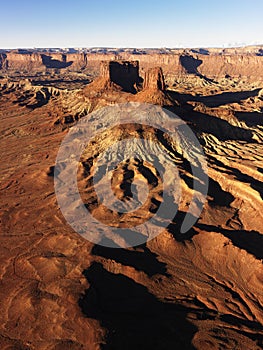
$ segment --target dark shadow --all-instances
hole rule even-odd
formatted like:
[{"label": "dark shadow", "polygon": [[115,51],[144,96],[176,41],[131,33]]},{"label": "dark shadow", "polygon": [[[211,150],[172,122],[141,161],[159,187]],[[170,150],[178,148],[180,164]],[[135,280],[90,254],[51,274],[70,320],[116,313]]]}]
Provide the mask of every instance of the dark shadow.
[{"label": "dark shadow", "polygon": [[239,170],[235,168],[229,166],[216,159],[213,159],[213,163],[219,167],[219,168],[223,168],[231,174],[234,175],[235,179],[237,179],[239,183],[247,183],[255,190],[259,193],[262,199],[263,199],[263,189],[262,182],[248,175],[243,173]]},{"label": "dark shadow", "polygon": [[[198,227],[198,220],[200,219],[193,216],[193,221],[196,222],[194,226],[189,231],[185,233],[181,233],[181,228],[186,216],[186,215],[192,215],[186,212],[178,211],[172,221],[167,228],[168,232],[172,234],[175,239],[179,242],[188,241],[186,240],[191,240],[194,235],[199,234],[194,227]],[[207,193],[210,198],[208,202],[210,206],[216,206],[229,207],[232,202],[235,198],[230,193],[223,190],[217,182],[210,178],[209,177],[209,182],[208,193]],[[184,181],[188,184],[191,189],[192,187],[190,181],[192,179],[185,174],[184,177]],[[205,194],[202,190],[201,193]]]},{"label": "dark shadow", "polygon": [[79,301],[82,312],[88,317],[99,320],[102,326],[108,330],[106,341],[102,346],[102,350],[132,350],[136,349],[141,350],[153,349],[164,350],[179,349],[177,350],[195,349],[191,343],[193,337],[198,329],[187,320],[187,314],[189,310],[181,305],[170,304],[161,302],[142,285],[135,282],[131,279],[121,274],[114,274],[107,271],[100,263],[93,263],[88,269],[83,272],[89,283],[90,287]]},{"label": "dark shadow", "polygon": [[262,126],[263,124],[263,113],[255,112],[235,112],[235,116],[237,117],[239,121],[245,122],[248,127],[252,127],[260,125]]},{"label": "dark shadow", "polygon": [[47,176],[52,177],[54,178],[55,172],[55,166],[50,166],[48,170],[47,171]]},{"label": "dark shadow", "polygon": [[[84,315],[99,321],[102,327],[106,329],[107,333],[105,339],[105,343],[101,344],[102,350],[109,350],[158,349],[162,350],[179,349],[194,349],[192,342],[193,336],[197,332],[197,328],[186,319],[188,314],[195,314],[195,318],[202,321],[209,320],[220,322],[222,328],[232,325],[241,327],[237,332],[253,340],[262,341],[262,336],[260,333],[263,329],[262,325],[256,321],[252,321],[228,314],[220,314],[214,310],[209,309],[201,302],[197,298],[193,298],[192,302],[193,306],[185,306],[181,304],[166,303],[157,299],[154,295],[150,293],[146,287],[121,274],[115,274],[108,271],[99,263],[93,263],[88,269],[83,271],[84,275],[88,280],[90,287],[79,300],[79,305]],[[240,296],[230,288],[224,285],[223,286],[231,295],[233,299],[240,299]],[[245,330],[247,328],[253,330],[254,334]],[[255,331],[259,331],[258,335]]]},{"label": "dark shadow", "polygon": [[[21,106],[25,106],[30,109],[35,109],[43,106],[47,104],[49,101],[51,97],[51,93],[48,90],[48,88],[42,88],[41,90],[36,92],[35,94],[30,91],[25,91],[22,96],[21,96],[15,101],[12,103],[17,103]],[[30,100],[31,98],[35,98],[36,102],[34,103],[30,103]]]},{"label": "dark shadow", "polygon": [[37,102],[33,104],[27,104],[27,107],[31,109],[35,109],[43,106],[47,104],[49,101],[51,97],[51,95],[47,88],[42,88],[41,91],[43,92],[38,91],[36,94],[36,98]]},{"label": "dark shadow", "polygon": [[126,266],[130,266],[134,267],[137,271],[143,271],[150,277],[156,274],[160,274],[168,276],[166,268],[166,264],[157,260],[157,255],[149,250],[146,245],[140,246],[140,250],[136,249],[130,250],[120,248],[118,249],[114,249],[106,247],[99,245],[94,245],[92,252],[95,255],[100,256],[107,259],[112,259],[119,263]]},{"label": "dark shadow", "polygon": [[182,242],[191,240],[198,232],[197,232],[193,226],[191,229],[184,233],[181,232],[182,223],[184,222],[186,215],[191,215],[194,220],[198,219],[191,214],[185,212],[179,211],[178,211],[175,216],[172,222],[168,225],[167,230],[167,231],[173,235],[174,239],[178,242]]},{"label": "dark shadow", "polygon": [[226,237],[230,239],[233,244],[237,247],[244,250],[253,255],[258,259],[263,259],[263,235],[256,231],[236,230],[229,230],[218,227],[211,225],[209,225],[198,223],[196,225],[199,229],[204,230],[210,232],[216,232],[222,234]]},{"label": "dark shadow", "polygon": [[[176,91],[168,90],[167,93],[170,98],[177,101],[182,105],[186,104],[189,101],[193,101],[200,102],[200,99],[203,98],[199,95],[195,95],[183,93],[180,93]],[[179,109],[180,111],[180,108]]]},{"label": "dark shadow", "polygon": [[72,65],[73,61],[67,62],[66,59],[67,56],[66,55],[62,55],[62,61],[61,61],[54,59],[50,56],[43,54],[41,54],[42,62],[46,67],[47,68],[52,68],[61,69],[66,68]]},{"label": "dark shadow", "polygon": [[[192,130],[196,134],[204,132],[216,136],[220,141],[233,140],[247,141],[253,143],[258,143],[253,138],[253,131],[236,126],[234,126],[219,117],[204,113],[194,110],[195,107],[193,105],[186,103],[189,101],[193,101],[202,102],[204,97],[197,96],[193,96],[188,94],[179,94],[175,92],[170,91],[169,94],[171,97],[176,99],[184,106],[180,107],[175,106],[170,110],[173,112],[184,120]],[[202,139],[198,141],[202,143]]]},{"label": "dark shadow", "polygon": [[[253,131],[241,127],[235,126],[229,123],[225,120],[219,117],[204,113],[194,110],[195,107],[187,103],[187,100],[192,101],[201,101],[202,97],[198,96],[194,96],[187,94],[182,94],[174,93],[170,91],[169,95],[181,102],[184,106],[180,107],[175,106],[170,110],[185,121],[195,134],[203,132],[216,136],[220,141],[233,140],[247,141],[253,143],[258,143],[253,138]],[[200,144],[203,139],[199,139]],[[179,96],[180,94],[180,98],[176,98]]]},{"label": "dark shadow", "polygon": [[235,103],[240,103],[241,100],[245,100],[249,98],[258,96],[258,92],[262,89],[258,88],[257,89],[245,91],[235,92],[226,92],[211,96],[204,96],[199,98],[199,101],[203,103],[208,107],[217,107],[228,104]]},{"label": "dark shadow", "polygon": [[[221,320],[227,323],[235,326],[238,324],[254,330],[262,332],[263,331],[263,327],[260,323],[253,321],[242,319],[230,314],[225,314],[220,317]],[[243,334],[248,337],[254,340],[263,340],[263,338],[262,334],[257,334],[253,335],[253,334],[241,331],[241,334]]]},{"label": "dark shadow", "polygon": [[209,53],[210,55],[209,50],[201,48],[197,49],[192,49],[191,52],[198,54],[205,55],[209,55]]},{"label": "dark shadow", "polygon": [[168,94],[171,98],[176,100],[184,104],[188,102],[189,101],[200,102],[206,105],[207,107],[214,108],[224,105],[234,103],[240,103],[241,101],[249,98],[258,96],[258,92],[262,89],[258,88],[257,89],[244,91],[234,92],[225,92],[213,95],[208,96],[204,96],[187,94],[183,94],[173,91],[169,91]]},{"label": "dark shadow", "polygon": [[218,182],[215,181],[211,178],[209,178],[209,182],[208,195],[214,199],[209,200],[208,202],[211,204],[213,204],[221,206],[230,206],[230,204],[234,201],[235,197],[228,192],[224,191],[221,187]]},{"label": "dark shadow", "polygon": [[180,62],[181,64],[188,74],[192,74],[199,75],[198,68],[202,63],[204,61],[195,58],[189,55],[181,55],[180,58]]},{"label": "dark shadow", "polygon": [[188,74],[193,74],[209,82],[216,83],[213,79],[208,78],[200,73],[198,70],[198,68],[203,62],[202,60],[192,57],[194,56],[188,55],[181,55],[179,59],[181,64]]},{"label": "dark shadow", "polygon": [[0,53],[0,69],[4,69],[3,68],[7,69],[8,67],[8,60],[6,60],[7,56],[5,53]]},{"label": "dark shadow", "polygon": [[128,92],[135,94],[137,92],[136,87],[137,86],[141,85],[142,81],[143,81],[141,77],[139,75],[139,65],[134,65],[130,63],[132,62],[124,62],[120,63],[116,61],[112,61],[108,64],[110,64],[110,77],[111,81],[118,85],[122,87],[123,91]]},{"label": "dark shadow", "polygon": [[256,141],[252,139],[253,133],[251,130],[244,129],[240,127],[234,126],[230,124],[225,120],[223,120],[217,117],[196,111],[194,111],[192,107],[190,111],[182,111],[179,116],[186,121],[191,122],[192,128],[195,132],[204,132],[216,136],[220,141],[233,140],[240,140],[252,142],[252,143]]},{"label": "dark shadow", "polygon": [[21,97],[20,95],[20,97],[16,99],[18,100],[13,101],[14,104],[18,103],[21,106],[27,106],[28,102],[28,100],[34,97],[34,93],[31,91],[25,91]]}]

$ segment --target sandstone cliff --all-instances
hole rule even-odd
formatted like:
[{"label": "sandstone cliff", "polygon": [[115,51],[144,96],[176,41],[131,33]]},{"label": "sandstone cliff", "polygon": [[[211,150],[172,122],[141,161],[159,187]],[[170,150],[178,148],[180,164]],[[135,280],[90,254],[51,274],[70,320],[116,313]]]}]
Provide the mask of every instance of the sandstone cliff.
[{"label": "sandstone cliff", "polygon": [[112,61],[116,60],[133,61],[138,61],[140,65],[140,75],[142,75],[147,69],[158,66],[162,67],[165,76],[171,74],[177,76],[183,76],[199,74],[210,79],[221,79],[227,76],[252,80],[263,80],[263,56],[260,50],[251,52],[245,49],[232,49],[220,50],[216,49],[204,50],[175,50],[168,53],[152,52],[154,53],[135,54],[128,52],[121,52],[117,55],[112,53],[44,53],[37,52],[21,53],[14,51],[10,51],[0,55],[0,70],[13,72],[15,70],[22,72],[27,72],[38,71],[43,72],[49,69],[54,69],[74,71],[78,71],[82,70],[93,71],[98,75],[101,61]]}]

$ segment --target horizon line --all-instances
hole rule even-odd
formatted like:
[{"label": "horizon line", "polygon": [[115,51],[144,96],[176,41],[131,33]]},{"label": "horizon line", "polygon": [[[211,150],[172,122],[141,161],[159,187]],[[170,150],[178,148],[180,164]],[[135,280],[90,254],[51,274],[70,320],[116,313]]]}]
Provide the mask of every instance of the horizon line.
[{"label": "horizon line", "polygon": [[130,47],[120,46],[55,46],[49,47],[42,46],[36,47],[24,46],[18,47],[20,46],[14,47],[0,47],[0,50],[17,50],[22,49],[26,50],[45,49],[143,49],[148,49],[148,50],[152,49],[152,50],[156,49],[160,50],[165,49],[171,50],[188,49],[224,49],[254,47],[258,47],[263,46],[263,43],[259,44],[241,44],[228,46],[228,44],[224,45],[212,46],[186,46],[170,47],[166,46],[160,47],[140,47],[142,46],[137,47],[129,46]]}]

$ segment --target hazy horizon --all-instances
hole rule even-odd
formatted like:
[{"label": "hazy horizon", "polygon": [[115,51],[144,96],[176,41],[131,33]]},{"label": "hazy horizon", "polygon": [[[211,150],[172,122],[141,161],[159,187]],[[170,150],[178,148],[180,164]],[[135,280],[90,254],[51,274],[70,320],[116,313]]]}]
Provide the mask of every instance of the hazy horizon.
[{"label": "hazy horizon", "polygon": [[222,49],[226,48],[228,49],[243,48],[248,47],[259,46],[259,47],[263,46],[263,41],[262,43],[248,44],[245,43],[242,45],[231,46],[229,43],[229,45],[215,46],[197,46],[167,47],[136,47],[106,46],[79,46],[81,47],[73,46],[69,46],[65,47],[61,46],[45,47],[17,47],[0,47],[0,50],[18,50],[20,49],[25,50],[52,49],[85,49],[128,49],[137,49],[144,50],[142,49],[152,50],[150,49],[155,50],[167,49],[174,50],[179,49],[177,50],[184,49]]}]

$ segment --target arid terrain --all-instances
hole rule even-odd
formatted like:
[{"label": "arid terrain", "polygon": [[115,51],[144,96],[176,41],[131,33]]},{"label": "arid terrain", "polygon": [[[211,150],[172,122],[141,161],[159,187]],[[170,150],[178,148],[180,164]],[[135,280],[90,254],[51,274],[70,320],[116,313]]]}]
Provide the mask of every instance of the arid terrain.
[{"label": "arid terrain", "polygon": [[[154,349],[158,350],[187,349],[210,350],[263,350],[263,184],[263,46],[254,46],[234,49],[158,50],[110,50],[76,53],[8,50],[0,52],[0,141],[1,145],[0,224],[0,282],[0,350],[135,350]],[[68,225],[58,206],[54,190],[54,167],[59,146],[71,127],[80,119],[105,106],[126,102],[138,102],[159,105],[180,116],[193,130],[203,148],[208,166],[209,186],[207,198],[200,218],[186,234],[181,234],[179,229],[193,196],[191,167],[182,150],[175,150],[169,141],[156,137],[156,141],[172,156],[178,168],[183,191],[178,213],[160,235],[145,244],[131,248],[113,249],[94,244],[83,238]],[[79,186],[82,197],[93,214],[107,222],[108,214],[94,198],[91,180],[94,162],[100,152],[127,134],[127,130],[116,127],[93,142],[81,159],[79,171]],[[113,186],[119,199],[127,196],[127,178],[132,170],[135,178],[140,172],[148,183],[151,191],[149,200],[136,218],[118,216],[113,219],[132,223],[153,213],[160,202],[161,187],[160,180],[150,165],[130,160],[128,166],[122,165],[116,170],[117,175]],[[128,134],[138,137],[155,133],[152,129],[131,125]]]}]

